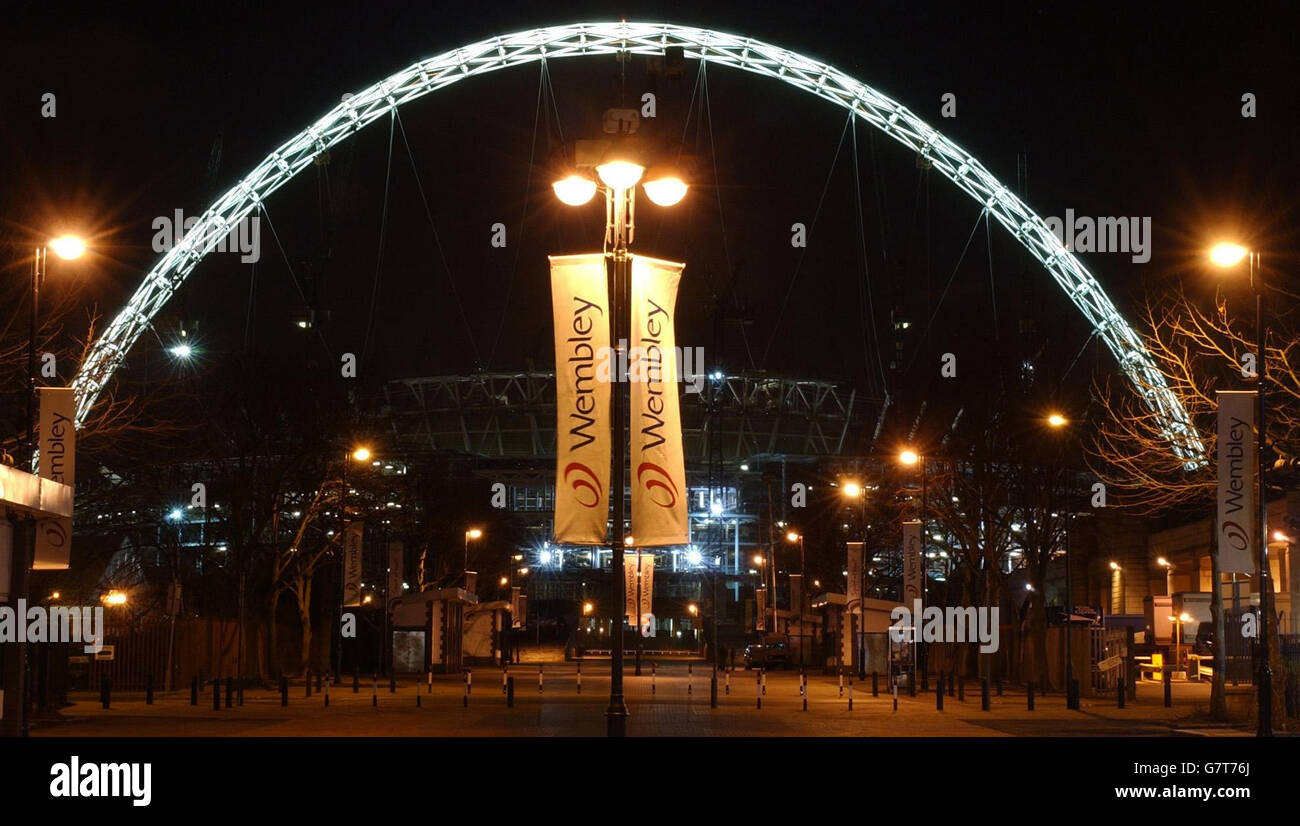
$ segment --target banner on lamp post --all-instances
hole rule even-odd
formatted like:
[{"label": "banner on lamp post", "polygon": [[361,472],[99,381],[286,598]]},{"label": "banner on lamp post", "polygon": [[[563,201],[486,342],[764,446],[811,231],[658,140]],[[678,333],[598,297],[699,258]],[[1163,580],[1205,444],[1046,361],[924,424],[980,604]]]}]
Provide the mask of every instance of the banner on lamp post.
[{"label": "banner on lamp post", "polygon": [[921,544],[921,521],[909,520],[902,523],[903,551],[903,577],[902,600],[904,605],[911,607],[924,597],[924,563]]},{"label": "banner on lamp post", "polygon": [[759,586],[755,591],[756,616],[755,617],[755,630],[759,631],[763,631],[767,630],[766,623],[767,590],[765,586]]},{"label": "banner on lamp post", "polygon": [[644,618],[652,615],[652,602],[654,578],[654,567],[655,557],[653,553],[642,553],[638,555],[640,562],[640,604],[639,613],[644,625]]},{"label": "banner on lamp post", "polygon": [[624,617],[627,624],[635,626],[637,605],[636,600],[636,588],[638,567],[636,554],[625,549],[623,562],[624,570]]},{"label": "banner on lamp post", "polygon": [[[75,485],[75,455],[76,439],[75,416],[75,394],[73,388],[43,387],[39,389],[39,474],[42,478],[71,486]],[[72,519],[68,517],[56,517],[38,520],[36,527],[35,550],[32,566],[33,570],[65,570],[69,568],[72,531]]]},{"label": "banner on lamp post", "polygon": [[1257,455],[1256,425],[1257,395],[1255,391],[1219,391],[1217,395],[1218,409],[1217,432],[1218,487],[1217,496],[1217,542],[1221,572],[1247,573],[1254,572],[1257,540],[1255,527],[1258,516],[1258,502],[1256,497]]},{"label": "banner on lamp post", "polygon": [[361,605],[362,546],[364,523],[359,521],[351,521],[345,527],[343,533],[343,607],[357,607]]},{"label": "banner on lamp post", "polygon": [[598,375],[601,359],[609,358],[610,324],[608,286],[604,253],[550,257],[556,372],[557,426],[554,538],[555,542],[591,545],[605,542],[609,512],[609,481],[611,466],[610,404],[612,380]]},{"label": "banner on lamp post", "polygon": [[403,586],[404,574],[404,544],[399,541],[388,542],[388,562],[386,592],[385,592],[388,608],[391,612],[396,601],[402,597],[404,592]]},{"label": "banner on lamp post", "polygon": [[846,568],[848,572],[847,579],[847,609],[851,611],[859,610],[862,597],[864,550],[864,542],[847,542],[847,561]]},{"label": "banner on lamp post", "polygon": [[628,361],[631,421],[631,531],[640,547],[683,545],[688,542],[686,487],[680,413],[679,381],[675,339],[675,303],[684,264],[634,255],[631,268],[631,337]]}]

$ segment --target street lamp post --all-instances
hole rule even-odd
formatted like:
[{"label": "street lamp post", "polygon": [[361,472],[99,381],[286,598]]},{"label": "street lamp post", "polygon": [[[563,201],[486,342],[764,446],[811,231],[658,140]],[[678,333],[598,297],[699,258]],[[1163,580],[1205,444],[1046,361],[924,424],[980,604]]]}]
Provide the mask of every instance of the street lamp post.
[{"label": "street lamp post", "polygon": [[[39,293],[45,278],[48,249],[53,249],[57,257],[70,260],[80,257],[86,250],[85,241],[75,236],[61,236],[35,248],[32,268],[29,341],[28,346],[28,381],[26,406],[25,459],[28,470],[33,470],[37,447],[36,410],[38,373],[36,368],[39,326]],[[12,645],[13,658],[7,658],[1,687],[5,697],[14,699],[4,702],[12,718],[0,724],[0,731],[11,736],[26,736],[28,732],[27,696],[25,690],[27,664],[25,644],[20,641]],[[22,542],[14,542],[9,588],[13,603],[16,607],[19,599],[26,599],[28,588],[28,572],[35,560],[36,522],[34,518],[29,523],[28,537]]]},{"label": "street lamp post", "polygon": [[[859,568],[859,598],[857,607],[861,618],[861,626],[858,631],[855,647],[858,653],[859,667],[859,679],[865,679],[865,605],[867,582],[867,564],[865,506],[865,492],[862,486],[854,481],[848,481],[841,488],[841,493],[847,499],[855,502],[859,506],[855,516],[857,523],[856,527],[861,536],[862,558]],[[850,604],[846,606],[846,611],[851,611],[854,606]]]},{"label": "street lamp post", "polygon": [[792,530],[787,533],[787,541],[792,543],[797,542],[800,549],[800,599],[797,608],[799,612],[799,654],[801,671],[805,664],[804,651],[805,642],[803,620],[807,586],[806,579],[806,560],[804,538],[802,534]]},{"label": "street lamp post", "polygon": [[469,528],[464,533],[464,549],[462,573],[465,578],[466,588],[468,585],[468,546],[470,541],[480,539],[483,535],[483,531],[478,528]]},{"label": "street lamp post", "polygon": [[[1066,670],[1067,708],[1073,710],[1079,709],[1079,693],[1074,674],[1071,643],[1073,606],[1071,568],[1071,523],[1073,515],[1071,505],[1072,480],[1070,478],[1068,459],[1065,463],[1066,482],[1065,487],[1065,506],[1064,529],[1065,551],[1064,557],[1065,575],[1065,646]],[[1070,424],[1070,420],[1061,414],[1055,412],[1048,415],[1046,422],[1052,429],[1063,430]]]},{"label": "street lamp post", "polygon": [[1162,556],[1157,559],[1157,564],[1166,569],[1166,595],[1172,597],[1173,593],[1173,574],[1175,566]]},{"label": "street lamp post", "polygon": [[1235,244],[1220,243],[1211,250],[1210,257],[1215,265],[1225,268],[1234,267],[1244,258],[1248,260],[1249,284],[1255,297],[1256,371],[1257,420],[1256,424],[1257,528],[1256,534],[1258,546],[1257,559],[1260,599],[1259,648],[1260,672],[1259,679],[1257,736],[1272,736],[1272,672],[1269,657],[1269,624],[1272,591],[1267,542],[1267,489],[1264,481],[1266,417],[1265,395],[1266,383],[1266,353],[1267,327],[1265,323],[1260,265],[1260,253]]},{"label": "street lamp post", "polygon": [[[923,596],[923,604],[928,602],[928,582],[929,578],[927,548],[928,550],[927,515],[927,457],[912,449],[906,449],[900,452],[899,461],[906,466],[919,465],[921,499],[919,512],[921,548],[920,546]],[[922,666],[918,658],[914,658],[913,682],[917,681],[915,670],[919,665],[923,676],[928,668],[928,644],[918,650],[926,656],[927,664]],[[919,625],[919,618],[914,618],[914,622]],[[916,646],[915,633],[912,640]]]},{"label": "street lamp post", "polygon": [[[617,143],[611,142],[609,150],[595,169],[599,184],[588,175],[576,172],[552,184],[557,198],[567,205],[580,206],[590,201],[598,190],[604,191],[606,203],[605,256],[610,263],[613,282],[610,296],[611,340],[615,348],[624,348],[630,324],[630,268],[629,245],[633,242],[636,187],[645,174],[645,166],[619,156]],[[626,584],[624,580],[625,458],[625,432],[628,404],[622,376],[614,369],[611,374],[614,385],[612,396],[612,471],[610,488],[612,497],[611,571],[613,576],[615,626],[612,630],[610,702],[606,712],[608,737],[625,737],[628,713],[623,687]],[[642,185],[651,201],[661,206],[673,206],[684,197],[688,187],[680,175],[666,168],[651,171]]]}]

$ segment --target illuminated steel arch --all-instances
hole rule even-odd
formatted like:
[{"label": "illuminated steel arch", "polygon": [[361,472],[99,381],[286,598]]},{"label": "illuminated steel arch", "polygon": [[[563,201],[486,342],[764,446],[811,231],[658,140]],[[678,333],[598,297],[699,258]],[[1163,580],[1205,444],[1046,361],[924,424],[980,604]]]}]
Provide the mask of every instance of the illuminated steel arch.
[{"label": "illuminated steel arch", "polygon": [[95,343],[73,381],[77,400],[77,422],[80,426],[117,367],[157,313],[203,257],[261,202],[324,152],[401,105],[469,77],[542,60],[626,52],[654,56],[680,46],[686,56],[778,79],[843,107],[928,160],[942,174],[979,203],[1039,261],[1103,339],[1164,430],[1174,452],[1192,468],[1204,462],[1205,447],[1141,341],[1088,270],[1052,233],[1045,222],[973,157],[893,99],[820,61],[750,38],[704,29],[660,23],[610,22],[547,27],[486,39],[416,63],[343,101],[277,149],[205,211],[195,226],[154,265],[130,300]]}]

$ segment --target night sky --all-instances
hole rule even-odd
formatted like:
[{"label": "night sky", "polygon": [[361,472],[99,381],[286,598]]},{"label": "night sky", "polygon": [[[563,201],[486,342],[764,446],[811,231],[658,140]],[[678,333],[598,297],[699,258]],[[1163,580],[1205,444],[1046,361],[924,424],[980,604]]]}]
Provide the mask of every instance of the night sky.
[{"label": "night sky", "polygon": [[[11,3],[5,8],[0,93],[0,259],[6,278],[24,277],[30,242],[65,227],[92,232],[97,254],[80,269],[85,299],[114,315],[154,261],[152,221],[180,210],[196,216],[275,147],[352,92],[422,58],[495,34],[579,20],[663,20],[750,35],[824,60],[897,99],[972,153],[1041,215],[1151,216],[1155,234],[1151,262],[1141,265],[1120,254],[1082,256],[1123,310],[1145,289],[1207,281],[1196,255],[1219,233],[1250,237],[1283,280],[1295,270],[1298,99],[1295,15],[1264,7],[1159,3],[1155,9],[1051,4],[938,6],[909,2],[773,5],[338,2],[205,8],[169,2],[127,13],[114,6],[51,10],[46,3]],[[232,255],[209,255],[138,346],[159,349],[183,325],[211,359],[245,344],[291,363],[363,352],[362,383],[402,376],[550,367],[552,356],[545,256],[600,248],[600,206],[562,207],[548,189],[563,141],[598,136],[600,112],[654,90],[660,110],[641,135],[695,158],[702,173],[685,202],[669,211],[641,202],[635,251],[687,261],[678,312],[680,343],[715,348],[728,370],[757,369],[852,381],[869,397],[931,393],[941,351],[970,355],[977,364],[1015,363],[1030,350],[1058,377],[1089,339],[1086,325],[1041,268],[994,224],[988,244],[977,206],[937,173],[921,174],[909,152],[862,124],[846,135],[844,110],[775,81],[714,66],[707,74],[708,106],[702,108],[695,60],[676,79],[649,75],[644,57],[622,69],[612,56],[552,61],[540,111],[538,63],[471,79],[403,107],[389,165],[389,121],[380,120],[333,151],[327,169],[308,169],[270,198],[264,227],[250,314],[251,267]],[[893,309],[913,323],[898,372],[891,372],[891,315]],[[1110,357],[1093,346],[1068,378],[1079,387]],[[318,308],[316,331],[294,329],[293,312],[304,303]],[[807,252],[791,248],[789,226],[798,220],[811,226]],[[506,249],[491,248],[489,227],[499,220],[509,228]],[[940,96],[956,94],[957,118],[940,118]],[[57,117],[41,118],[41,95],[57,94]],[[1257,95],[1258,117],[1240,116],[1245,92]],[[715,312],[729,319],[722,342],[713,340]],[[1019,335],[1022,319],[1033,320],[1035,333]]]}]

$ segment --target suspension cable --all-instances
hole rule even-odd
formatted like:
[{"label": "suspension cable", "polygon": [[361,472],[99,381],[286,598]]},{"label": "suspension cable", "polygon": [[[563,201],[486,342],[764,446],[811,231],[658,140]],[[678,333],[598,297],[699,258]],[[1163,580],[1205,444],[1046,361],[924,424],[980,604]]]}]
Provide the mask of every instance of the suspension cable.
[{"label": "suspension cable", "polygon": [[[881,381],[880,389],[883,394],[887,384],[887,380],[880,352],[880,347],[873,296],[865,235],[865,222],[862,205],[856,134],[856,119],[852,119],[853,164],[856,218],[857,228],[864,272],[864,277],[859,287],[859,295],[860,303],[865,290],[866,308],[869,315],[872,335],[875,346],[876,359]],[[863,326],[864,368],[870,359],[866,339],[866,330]]]},{"label": "suspension cable", "polygon": [[391,170],[396,120],[395,109],[390,111],[390,127],[383,202],[381,213],[381,223],[375,272],[373,280],[367,324],[360,361],[365,364],[376,315],[378,292],[385,247],[391,179]]},{"label": "suspension cable", "polygon": [[[774,343],[781,320],[791,297],[808,248],[805,244],[798,257],[790,281],[775,319],[772,326],[772,331],[764,351],[761,363],[765,369],[768,356]],[[853,120],[853,115],[851,111],[846,119],[830,166],[811,221],[807,230],[810,235],[816,227],[833,174],[836,168],[845,137]]]},{"label": "suspension cable", "polygon": [[443,270],[446,276],[448,285],[457,308],[474,357],[476,371],[483,369],[474,335],[463,303],[456,288],[455,281],[444,250],[419,173],[417,164],[400,116],[397,115],[397,127],[402,138],[408,155],[418,192],[420,196],[425,214],[430,226],[435,244]]},{"label": "suspension cable", "polygon": [[507,283],[507,287],[502,307],[500,323],[488,356],[487,365],[492,365],[507,320],[509,305],[523,247],[522,243],[534,170],[535,154],[539,121],[542,109],[546,59],[540,61],[542,67],[539,76],[535,113],[523,202],[516,241],[516,251]]}]

